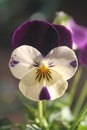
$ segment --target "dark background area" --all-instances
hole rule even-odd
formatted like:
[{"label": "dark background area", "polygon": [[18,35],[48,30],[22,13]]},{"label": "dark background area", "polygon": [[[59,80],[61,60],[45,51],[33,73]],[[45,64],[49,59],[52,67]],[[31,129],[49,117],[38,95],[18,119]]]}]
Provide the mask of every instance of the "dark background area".
[{"label": "dark background area", "polygon": [[[87,27],[87,5],[84,0],[64,0],[21,0],[0,0],[0,117],[9,117],[12,121],[17,122],[21,121],[21,117],[23,113],[23,108],[20,100],[17,95],[18,89],[18,80],[15,79],[10,72],[8,65],[8,64],[12,50],[11,39],[13,33],[16,28],[23,22],[28,19],[39,19],[46,20],[50,22],[52,22],[52,20],[54,17],[56,12],[59,11],[64,11],[73,17],[77,23],[86,27]],[[84,79],[87,75],[85,71],[84,74],[84,76],[80,83],[82,83]],[[80,95],[75,95],[78,96]]]}]

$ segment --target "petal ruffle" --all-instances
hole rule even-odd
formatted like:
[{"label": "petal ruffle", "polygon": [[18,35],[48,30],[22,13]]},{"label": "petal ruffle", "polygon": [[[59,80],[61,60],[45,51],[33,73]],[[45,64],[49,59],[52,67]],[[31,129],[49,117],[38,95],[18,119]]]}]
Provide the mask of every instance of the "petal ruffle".
[{"label": "petal ruffle", "polygon": [[9,62],[9,66],[12,73],[16,78],[21,79],[24,75],[30,71],[30,69],[32,69],[34,62],[35,61],[39,61],[37,60],[41,61],[42,57],[40,52],[34,48],[30,46],[26,45],[22,45],[24,46],[21,46],[15,49],[12,54]]},{"label": "petal ruffle", "polygon": [[41,52],[44,56],[50,51],[54,48],[59,46],[64,45],[70,47],[71,47],[72,41],[71,34],[65,27],[57,25],[54,25],[44,21],[35,20],[33,21],[27,21],[25,22],[17,28],[13,35],[12,40],[13,47],[15,48],[22,45],[27,44],[25,45],[30,45],[34,47]]},{"label": "petal ruffle", "polygon": [[34,68],[34,70],[26,74],[20,82],[19,84],[19,88],[21,92],[22,92],[24,96],[30,99],[35,101],[42,100],[52,100],[57,98],[63,95],[65,91],[66,90],[68,85],[66,81],[64,80],[62,76],[55,71],[52,71],[52,80],[48,81],[46,79],[42,80],[39,83],[38,80],[34,79],[37,77],[35,77],[36,75],[36,71]]},{"label": "petal ruffle", "polygon": [[67,80],[72,77],[75,73],[77,69],[78,65],[77,57],[76,56],[74,52],[74,51],[69,48],[65,46],[61,46],[61,47],[56,48],[49,52],[50,53],[46,56],[46,60],[50,61],[48,62],[52,61],[54,66],[54,67],[51,68],[55,70],[60,74],[63,75],[64,79]]}]

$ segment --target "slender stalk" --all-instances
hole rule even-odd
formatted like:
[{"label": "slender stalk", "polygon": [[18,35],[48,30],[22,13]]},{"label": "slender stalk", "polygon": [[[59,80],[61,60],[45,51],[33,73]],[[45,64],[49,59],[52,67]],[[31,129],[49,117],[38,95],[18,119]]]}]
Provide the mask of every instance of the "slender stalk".
[{"label": "slender stalk", "polygon": [[69,130],[75,130],[75,129],[78,125],[83,119],[85,115],[87,112],[87,103],[83,108],[76,120],[74,122]]},{"label": "slender stalk", "polygon": [[84,84],[84,85],[82,89],[81,94],[80,94],[75,106],[73,112],[74,115],[77,116],[80,110],[85,98],[87,94],[87,80]]},{"label": "slender stalk", "polygon": [[71,87],[71,89],[69,93],[70,95],[70,99],[69,106],[71,106],[73,102],[73,99],[75,94],[76,88],[80,79],[83,67],[81,66],[79,66],[78,70],[74,78],[73,83]]},{"label": "slender stalk", "polygon": [[40,125],[41,127],[43,124],[43,103],[44,102],[40,101],[38,103],[38,113]]}]

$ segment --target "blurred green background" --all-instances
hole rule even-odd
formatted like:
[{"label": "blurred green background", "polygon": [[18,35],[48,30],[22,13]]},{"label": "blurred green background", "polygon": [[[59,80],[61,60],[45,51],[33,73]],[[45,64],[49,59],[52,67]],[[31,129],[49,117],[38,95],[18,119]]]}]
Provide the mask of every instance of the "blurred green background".
[{"label": "blurred green background", "polygon": [[[10,72],[8,65],[9,60],[11,52],[12,52],[11,38],[14,31],[21,23],[28,19],[37,19],[46,20],[52,22],[56,12],[59,11],[64,11],[70,15],[73,16],[77,23],[87,27],[87,5],[84,0],[83,1],[81,0],[58,0],[0,0],[0,118],[6,117],[7,118],[14,122],[21,122],[23,118],[24,112],[22,104],[20,98],[19,98],[17,93],[19,92],[20,94],[18,87],[18,80],[14,78]],[[86,75],[84,72],[84,76]]]}]

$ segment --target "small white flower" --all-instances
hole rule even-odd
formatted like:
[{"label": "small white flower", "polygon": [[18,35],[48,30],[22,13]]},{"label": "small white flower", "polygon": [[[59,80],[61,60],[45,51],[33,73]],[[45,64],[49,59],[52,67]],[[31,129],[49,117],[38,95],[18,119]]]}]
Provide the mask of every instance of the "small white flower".
[{"label": "small white flower", "polygon": [[68,86],[67,80],[71,78],[75,73],[77,69],[78,63],[76,56],[73,50],[65,46],[57,47],[53,49],[49,52],[47,56],[43,57],[40,52],[36,49],[32,47],[27,45],[23,45],[15,49],[12,54],[9,62],[9,66],[12,73],[16,78],[20,79],[19,88],[21,92],[22,92],[24,96],[32,100],[38,101],[39,100],[52,100],[57,98],[63,95]]}]

